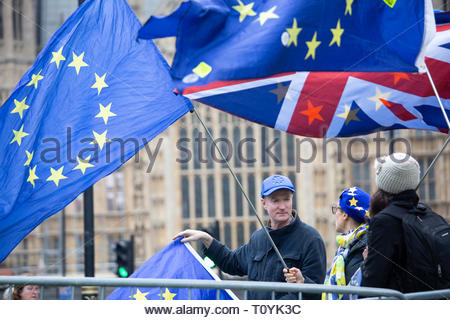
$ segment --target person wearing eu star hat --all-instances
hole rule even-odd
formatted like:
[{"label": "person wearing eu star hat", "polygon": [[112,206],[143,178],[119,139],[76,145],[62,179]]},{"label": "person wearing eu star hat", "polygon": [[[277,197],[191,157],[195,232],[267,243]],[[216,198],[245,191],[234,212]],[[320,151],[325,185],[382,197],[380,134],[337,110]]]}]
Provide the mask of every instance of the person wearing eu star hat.
[{"label": "person wearing eu star hat", "polygon": [[[363,261],[363,253],[367,245],[367,232],[369,227],[368,223],[369,217],[370,195],[357,187],[352,187],[343,191],[339,197],[339,205],[332,205],[332,212],[335,217],[335,223],[336,231],[339,233],[336,238],[338,248],[332,262],[330,269],[328,270],[324,284],[329,285],[348,285],[359,268]],[[322,300],[341,300],[350,298],[347,295],[327,293],[322,293]],[[355,283],[357,280],[353,278]]]},{"label": "person wearing eu star hat", "polygon": [[[301,221],[297,213],[292,207],[292,201],[295,188],[289,178],[281,175],[273,175],[264,180],[261,187],[261,204],[268,214],[269,220],[266,227],[290,270],[284,270],[279,258],[273,249],[263,229],[255,231],[248,242],[235,250],[231,250],[205,232],[197,230],[186,230],[178,234],[173,238],[184,237],[183,242],[200,240],[206,248],[205,254],[214,261],[219,268],[229,274],[242,276],[248,275],[248,281],[260,281],[281,282],[296,278],[297,282],[322,284],[325,277],[326,265],[326,253],[324,243],[319,233],[315,229]],[[261,291],[249,291],[247,299],[256,299],[271,300],[271,292]],[[276,292],[275,299],[297,299],[297,294]],[[320,295],[304,293],[303,299],[320,299]]]},{"label": "person wearing eu star hat", "polygon": [[[368,212],[370,201],[370,196],[365,192],[357,187],[352,187],[343,191],[339,197],[339,205],[332,205],[332,212],[335,216],[336,231],[340,234],[336,237],[338,248],[325,278],[324,284],[329,285],[349,285],[360,286],[361,271],[360,267],[363,261],[363,256],[367,243],[367,234],[369,217]],[[349,299],[349,296],[340,294],[322,293],[322,300],[334,300]],[[287,277],[287,282],[299,282],[297,277]],[[294,269],[291,273],[295,273]]]}]

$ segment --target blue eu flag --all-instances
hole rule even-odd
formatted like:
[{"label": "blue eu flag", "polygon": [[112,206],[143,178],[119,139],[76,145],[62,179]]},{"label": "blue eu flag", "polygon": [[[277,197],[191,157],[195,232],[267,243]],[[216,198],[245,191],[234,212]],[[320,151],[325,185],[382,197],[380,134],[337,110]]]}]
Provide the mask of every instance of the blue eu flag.
[{"label": "blue eu flag", "polygon": [[259,78],[287,72],[306,71],[359,71],[372,72],[401,71],[406,72],[417,71],[417,66],[423,63],[423,49],[432,37],[434,29],[434,21],[431,0],[408,1],[386,0],[361,1],[347,0],[191,0],[182,3],[178,10],[168,17],[152,17],[140,31],[139,36],[146,39],[170,36],[177,36],[176,53],[172,68],[172,75],[177,81],[177,87],[182,93],[186,87],[200,86],[218,81]]},{"label": "blue eu flag", "polygon": [[[182,244],[179,238],[164,248],[152,257],[130,276],[130,278],[174,279],[221,280],[205,266],[204,266],[201,259],[192,247],[188,244]],[[227,290],[220,290],[217,298],[217,290],[213,289],[191,289],[190,296],[188,288],[157,288],[139,287],[135,288],[121,287],[114,290],[107,298],[109,300],[210,300],[226,300],[237,299],[231,291]]]},{"label": "blue eu flag", "polygon": [[192,108],[189,101],[173,94],[173,84],[169,74],[167,65],[152,42],[136,41],[136,35],[141,25],[125,0],[92,0],[84,2],[52,37],[33,65],[25,74],[9,98],[0,109],[0,262],[29,233],[45,219],[62,209],[87,188],[103,177],[113,172],[148,142]]}]

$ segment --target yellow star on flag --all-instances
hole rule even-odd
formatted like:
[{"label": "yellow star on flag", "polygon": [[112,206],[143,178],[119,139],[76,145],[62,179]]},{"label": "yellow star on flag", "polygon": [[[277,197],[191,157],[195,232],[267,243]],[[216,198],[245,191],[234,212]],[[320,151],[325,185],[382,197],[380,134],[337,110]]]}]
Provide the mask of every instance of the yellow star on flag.
[{"label": "yellow star on flag", "polygon": [[356,115],[360,108],[357,108],[353,110],[350,110],[350,107],[347,105],[345,105],[345,111],[337,116],[346,119],[345,124],[346,125],[348,125],[349,122],[353,120],[356,121],[360,121],[360,120]]},{"label": "yellow star on flag", "polygon": [[137,288],[136,295],[135,293],[132,297],[136,300],[149,300],[145,297],[150,293],[148,292],[144,293],[142,292]]},{"label": "yellow star on flag", "polygon": [[315,57],[315,53],[317,48],[321,43],[320,41],[317,41],[317,32],[315,32],[311,41],[306,41],[306,43],[308,47],[308,51],[305,57],[305,61],[306,60],[311,56],[314,61]]},{"label": "yellow star on flag", "polygon": [[23,126],[24,126],[23,124],[19,130],[20,131],[13,130],[14,136],[13,140],[9,143],[12,144],[13,142],[17,142],[20,147],[22,140],[26,135],[27,137],[29,134],[25,132],[23,132]]},{"label": "yellow star on flag", "polygon": [[67,179],[67,177],[62,174],[64,166],[63,166],[57,170],[50,168],[51,174],[47,179],[46,181],[53,181],[58,188],[59,182],[60,180]]},{"label": "yellow star on flag", "polygon": [[117,115],[110,111],[112,103],[111,103],[105,107],[101,104],[99,104],[100,110],[100,112],[94,117],[97,118],[103,118],[103,119],[106,125],[107,124],[109,117],[117,116]]},{"label": "yellow star on flag", "polygon": [[391,93],[390,92],[386,92],[382,93],[381,90],[376,87],[376,92],[375,96],[368,98],[368,100],[375,102],[376,111],[383,105],[382,101],[379,99],[382,99],[387,100],[387,99]]},{"label": "yellow star on flag", "polygon": [[289,37],[289,42],[287,43],[287,47],[289,47],[293,42],[294,46],[297,46],[297,39],[299,34],[302,30],[302,28],[298,28],[297,25],[297,21],[295,17],[293,20],[293,24],[291,28],[286,28],[287,33],[288,31]]},{"label": "yellow star on flag", "polygon": [[30,153],[30,152],[26,150],[27,157],[27,161],[25,162],[24,166],[29,166],[32,160],[34,153],[34,151]]},{"label": "yellow star on flag", "polygon": [[383,0],[386,4],[392,8],[394,7],[397,0]]},{"label": "yellow star on flag", "polygon": [[[168,289],[167,287],[165,291],[162,295],[162,296],[164,299],[165,300],[173,300],[173,298],[177,295],[172,293],[168,290]],[[161,294],[158,295],[161,296]]]},{"label": "yellow star on flag", "polygon": [[84,55],[84,51],[81,55],[77,56],[74,51],[73,53],[73,61],[67,66],[72,67],[74,67],[76,70],[77,75],[79,75],[79,72],[82,67],[86,67],[89,65],[83,61]]},{"label": "yellow star on flag", "polygon": [[333,35],[333,37],[329,45],[330,46],[336,43],[338,47],[340,47],[341,37],[344,31],[345,30],[341,28],[340,24],[340,20],[339,18],[337,24],[336,28],[332,28],[330,29]]},{"label": "yellow star on flag", "polygon": [[26,97],[21,101],[19,102],[18,100],[14,99],[15,108],[11,111],[11,115],[13,113],[19,113],[20,118],[22,119],[23,117],[23,111],[30,108],[30,106],[26,105],[26,101],[27,97]]},{"label": "yellow star on flag", "polygon": [[256,14],[256,12],[252,10],[253,6],[254,6],[254,2],[244,5],[241,0],[238,0],[239,5],[237,6],[233,6],[232,8],[240,13],[239,20],[240,24],[247,16],[255,16]]},{"label": "yellow star on flag", "polygon": [[33,189],[35,187],[35,183],[34,181],[40,178],[35,174],[37,173],[35,173],[37,165],[35,165],[34,168],[29,168],[29,177],[27,178],[27,182],[29,182],[33,185]]},{"label": "yellow star on flag", "polygon": [[51,63],[55,63],[58,69],[61,61],[65,61],[66,59],[62,54],[63,47],[62,47],[56,52],[52,52],[53,57],[52,58],[50,62]]},{"label": "yellow star on flag", "polygon": [[105,83],[105,79],[106,73],[101,77],[100,77],[95,73],[96,82],[92,86],[91,88],[96,88],[98,91],[98,95],[100,94],[102,89],[107,87],[109,86]]},{"label": "yellow star on flag", "polygon": [[349,200],[351,206],[356,206],[358,201],[359,200],[356,200],[353,196],[353,198]]},{"label": "yellow star on flag", "polygon": [[101,134],[96,133],[98,132],[93,131],[94,136],[95,138],[93,142],[91,143],[95,144],[95,143],[99,145],[101,151],[106,142],[109,142],[109,139],[107,139],[106,134],[107,134],[107,130],[106,130]]},{"label": "yellow star on flag", "polygon": [[32,80],[25,86],[29,86],[34,85],[35,87],[36,90],[38,86],[38,81],[42,80],[44,77],[40,75],[40,74],[42,70],[41,70],[37,73],[39,74],[32,74]]},{"label": "yellow star on flag", "polygon": [[354,1],[355,0],[346,0],[346,5],[345,14],[343,15],[347,15],[348,12],[351,17],[352,13],[352,5]]},{"label": "yellow star on flag", "polygon": [[260,12],[258,19],[255,21],[259,21],[261,26],[263,26],[265,22],[269,19],[276,19],[280,17],[276,14],[274,12],[277,6],[273,6],[272,8],[267,11],[263,12]]},{"label": "yellow star on flag", "polygon": [[77,169],[81,171],[84,176],[86,169],[90,167],[94,167],[95,166],[89,163],[91,156],[90,154],[87,158],[83,159],[77,156],[78,165],[73,169],[71,170],[77,170]]}]

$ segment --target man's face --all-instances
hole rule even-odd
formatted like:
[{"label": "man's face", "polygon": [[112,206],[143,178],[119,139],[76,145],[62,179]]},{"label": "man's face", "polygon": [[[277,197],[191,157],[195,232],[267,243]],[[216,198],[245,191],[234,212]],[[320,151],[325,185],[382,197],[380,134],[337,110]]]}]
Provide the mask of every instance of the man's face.
[{"label": "man's face", "polygon": [[262,202],[264,209],[268,212],[270,219],[272,228],[277,229],[281,228],[289,224],[292,216],[292,200],[293,194],[291,190],[285,189],[279,189],[268,196],[263,198]]}]

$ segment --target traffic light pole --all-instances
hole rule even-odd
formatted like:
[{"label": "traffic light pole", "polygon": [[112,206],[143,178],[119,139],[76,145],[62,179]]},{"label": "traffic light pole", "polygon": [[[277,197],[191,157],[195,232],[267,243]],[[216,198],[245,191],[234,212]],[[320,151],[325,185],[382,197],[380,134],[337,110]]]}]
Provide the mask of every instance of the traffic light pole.
[{"label": "traffic light pole", "polygon": [[85,277],[95,277],[94,254],[94,230],[93,197],[93,186],[92,186],[84,192],[84,247],[85,269]]}]

